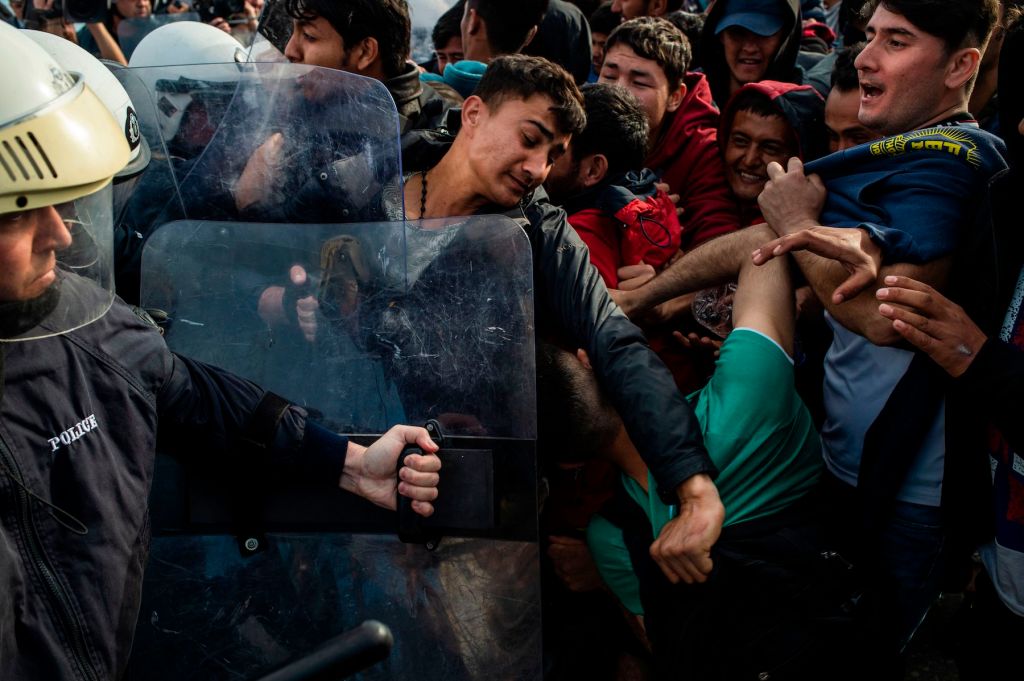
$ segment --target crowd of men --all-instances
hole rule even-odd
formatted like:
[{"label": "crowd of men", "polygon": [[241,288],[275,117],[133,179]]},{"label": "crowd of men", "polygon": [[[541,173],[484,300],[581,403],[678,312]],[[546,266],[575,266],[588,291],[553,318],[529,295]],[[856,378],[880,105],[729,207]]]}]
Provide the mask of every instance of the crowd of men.
[{"label": "crowd of men", "polygon": [[[243,144],[240,164],[205,157],[193,171],[232,174],[213,195],[211,219],[324,223],[397,219],[420,221],[498,214],[518,222],[530,240],[536,325],[537,405],[545,679],[717,679],[904,678],[907,647],[941,592],[966,594],[951,647],[962,680],[1018,678],[1014,643],[1024,640],[1024,458],[1019,424],[1024,370],[1024,247],[1012,225],[1024,142],[1024,101],[1013,75],[1024,62],[1024,20],[1011,0],[714,0],[616,0],[609,2],[458,0],[433,28],[434,59],[412,63],[407,0],[245,0],[242,19],[210,18],[226,34],[238,26],[276,46],[279,59],[379,80],[396,104],[401,142],[401,187],[363,202],[328,175],[350,167],[320,151],[284,154],[297,129]],[[390,475],[405,441],[435,450],[421,430],[401,427],[365,452],[254,384],[167,351],[154,327],[117,300],[106,310],[103,281],[79,296],[92,306],[78,318],[63,310],[78,280],[56,275],[55,262],[72,245],[66,202],[94,200],[131,156],[96,106],[69,110],[94,128],[93,167],[20,185],[14,164],[0,154],[0,430],[4,548],[0,569],[6,588],[0,664],[17,678],[117,678],[126,664],[138,598],[157,415],[176,429],[159,431],[165,449],[183,445],[189,436],[249,440],[253,414],[278,413],[260,447],[277,449],[290,474],[331,476],[345,489],[392,508],[397,489],[427,516],[445,473],[432,455],[408,459],[399,484]],[[75,32],[62,20],[48,27],[99,57],[135,67],[233,62],[234,42],[203,58],[117,45],[118,22],[151,15],[150,0],[116,0],[107,18]],[[309,261],[251,296],[267,328],[298,330],[309,344],[329,331],[328,300],[304,286],[317,263]],[[115,291],[128,303],[139,303],[139,260],[153,222],[129,199],[113,225]],[[61,463],[56,452],[94,431],[114,439],[97,448],[132,454],[130,463],[104,456],[99,474]],[[0,137],[45,108],[29,74],[0,109]],[[11,2],[13,26],[45,29],[51,1]],[[61,386],[95,395],[53,408],[56,416],[33,420]],[[331,104],[315,100],[308,134],[325,140]],[[50,67],[53,102],[71,90],[70,77]],[[195,108],[174,124],[178,142],[197,129]],[[484,305],[485,292],[467,292],[465,306]],[[211,141],[212,133],[188,141],[193,152]],[[290,176],[273,192],[267,175]],[[360,282],[366,267],[348,250]],[[485,431],[496,416],[472,415]],[[40,361],[53,376],[35,381]],[[359,285],[345,304],[358,308]]]}]

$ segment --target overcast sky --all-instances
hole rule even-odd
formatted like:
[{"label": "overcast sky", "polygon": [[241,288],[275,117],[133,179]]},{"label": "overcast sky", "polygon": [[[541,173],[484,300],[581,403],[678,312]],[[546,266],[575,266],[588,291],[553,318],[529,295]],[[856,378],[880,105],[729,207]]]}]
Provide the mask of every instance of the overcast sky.
[{"label": "overcast sky", "polygon": [[422,26],[431,30],[439,17],[449,8],[454,5],[456,0],[408,0],[411,16],[413,26]]}]

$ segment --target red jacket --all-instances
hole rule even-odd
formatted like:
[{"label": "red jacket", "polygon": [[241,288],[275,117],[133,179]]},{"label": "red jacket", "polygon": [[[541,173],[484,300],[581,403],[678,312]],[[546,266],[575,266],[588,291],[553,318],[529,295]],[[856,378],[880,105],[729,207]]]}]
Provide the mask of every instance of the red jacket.
[{"label": "red jacket", "polygon": [[676,208],[665,192],[658,190],[653,186],[657,178],[648,170],[641,173],[630,172],[620,179],[568,201],[565,207],[569,215],[568,220],[589,248],[591,261],[597,268],[607,286],[615,289],[618,285],[617,271],[621,266],[647,263],[659,270],[679,249],[682,230],[676,214]]},{"label": "red jacket", "polygon": [[703,74],[687,73],[684,80],[687,90],[682,103],[675,112],[666,116],[661,133],[653,145],[646,164],[681,197],[680,205],[684,208],[682,246],[686,251],[704,241],[735,230],[739,227],[739,216],[725,176],[725,172],[717,141],[719,114],[713,103],[707,80]]}]

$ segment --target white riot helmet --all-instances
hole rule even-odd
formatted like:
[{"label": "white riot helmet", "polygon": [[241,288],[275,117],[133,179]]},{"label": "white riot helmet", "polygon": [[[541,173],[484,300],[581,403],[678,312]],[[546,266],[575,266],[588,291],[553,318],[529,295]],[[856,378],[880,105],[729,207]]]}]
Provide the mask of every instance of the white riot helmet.
[{"label": "white riot helmet", "polygon": [[[126,166],[131,153],[123,131],[99,98],[86,85],[81,73],[65,71],[49,54],[18,29],[0,23],[0,141],[0,218],[15,236],[20,229],[31,235],[40,231],[34,226],[43,224],[54,240],[45,246],[56,259],[56,267],[47,261],[47,250],[38,253],[28,271],[43,267],[37,282],[48,282],[44,291],[36,292],[33,286],[20,286],[12,270],[0,271],[0,285],[6,299],[0,300],[0,341],[24,340],[58,334],[88,324],[104,314],[113,300],[111,179]],[[40,317],[27,317],[30,325],[18,325],[17,306]],[[33,296],[48,301],[43,312]]]},{"label": "white riot helmet", "polygon": [[[138,78],[137,84],[126,83],[133,94],[139,82],[144,86],[155,105],[155,114],[163,140],[168,143],[174,139],[197,90],[225,93],[232,92],[240,77],[240,66],[246,59],[245,49],[234,37],[208,24],[191,21],[181,21],[164,25],[148,34],[135,49],[129,62],[130,69]],[[199,65],[191,76],[186,77],[190,65]]]},{"label": "white riot helmet", "polygon": [[67,71],[81,73],[87,86],[96,94],[114,117],[121,125],[131,152],[130,162],[115,176],[115,185],[119,179],[133,177],[145,169],[150,159],[150,150],[145,138],[141,135],[137,113],[127,92],[109,68],[84,49],[64,38],[51,33],[25,29],[25,34],[48,53]]},{"label": "white riot helmet", "polygon": [[161,26],[150,33],[138,44],[129,61],[129,67],[136,68],[197,64],[240,63],[246,60],[246,49],[234,38],[223,31],[208,24],[192,21],[180,21]]}]

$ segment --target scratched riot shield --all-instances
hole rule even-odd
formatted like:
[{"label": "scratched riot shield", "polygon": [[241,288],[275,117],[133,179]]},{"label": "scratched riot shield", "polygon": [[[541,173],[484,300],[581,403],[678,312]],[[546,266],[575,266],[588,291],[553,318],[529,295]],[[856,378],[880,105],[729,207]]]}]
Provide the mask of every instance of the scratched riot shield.
[{"label": "scratched riot shield", "polygon": [[[161,454],[153,500],[154,540],[131,667],[133,678],[181,679],[250,678],[369,618],[384,622],[395,634],[391,658],[363,674],[363,678],[471,679],[488,678],[531,679],[540,677],[540,618],[535,451],[535,389],[531,250],[522,227],[502,216],[480,217],[420,223],[283,224],[188,220],[162,226],[148,239],[143,260],[143,305],[164,311],[166,339],[172,350],[232,370],[302,406],[320,423],[366,442],[395,423],[430,424],[441,446],[443,469],[436,515],[416,524],[336,490],[320,492],[277,480],[245,485],[240,494],[230,476],[209,473],[220,454],[197,444],[180,465]],[[298,263],[307,276],[300,285],[289,274]]]},{"label": "scratched riot shield", "polygon": [[[396,219],[402,215],[398,114],[388,92],[381,82],[330,69],[283,63],[255,64],[229,63],[121,69],[116,72],[136,107],[140,129],[152,151],[152,161],[137,182],[116,230],[115,253],[119,294],[130,302],[138,302],[139,270],[143,245],[157,227],[179,219],[287,223],[331,223]],[[244,238],[235,248],[246,248]]]}]

